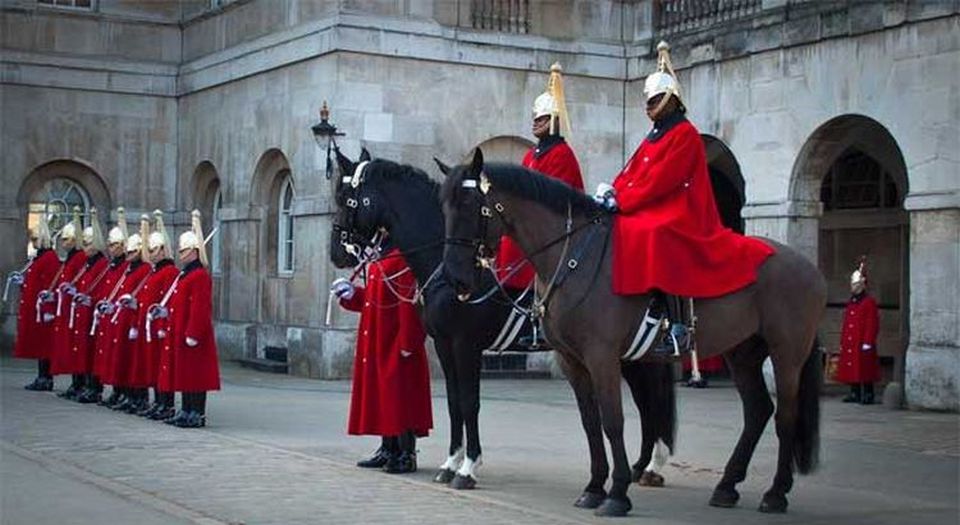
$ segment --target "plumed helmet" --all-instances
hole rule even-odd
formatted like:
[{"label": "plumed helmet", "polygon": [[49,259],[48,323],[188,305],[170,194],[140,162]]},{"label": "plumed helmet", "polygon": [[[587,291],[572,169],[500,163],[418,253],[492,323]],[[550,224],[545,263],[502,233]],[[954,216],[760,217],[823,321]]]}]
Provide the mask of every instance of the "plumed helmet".
[{"label": "plumed helmet", "polygon": [[60,237],[63,240],[71,240],[76,241],[78,234],[82,234],[81,210],[79,207],[75,206],[73,209],[72,221],[64,226],[61,230]]},{"label": "plumed helmet", "polygon": [[191,230],[183,233],[179,239],[179,245],[178,249],[181,251],[189,249],[197,249],[200,261],[203,266],[209,266],[206,253],[205,244],[201,223],[201,215],[199,210],[193,210],[191,217]]},{"label": "plumed helmet", "polygon": [[142,240],[140,234],[135,233],[126,238],[125,251],[128,253],[133,252],[137,252],[141,251],[142,247]]},{"label": "plumed helmet", "polygon": [[[669,46],[665,41],[661,41],[657,46],[658,54],[658,70],[646,78],[644,85],[645,100],[649,100],[658,95],[663,94],[674,95],[682,104],[680,85],[670,59]],[[665,104],[670,96],[664,96],[661,104]]]},{"label": "plumed helmet", "polygon": [[152,251],[158,248],[164,248],[165,257],[169,257],[171,245],[163,220],[163,212],[158,209],[154,211],[154,230],[150,235],[148,241],[148,249]]},{"label": "plumed helmet", "polygon": [[90,225],[83,230],[82,243],[86,246],[92,245],[96,250],[102,252],[105,248],[105,244],[101,228],[99,223],[98,212],[95,207],[90,209]]},{"label": "plumed helmet", "polygon": [[850,282],[851,286],[859,285],[866,286],[867,282],[866,260],[866,256],[861,256],[858,261],[858,265],[855,271],[851,275]]},{"label": "plumed helmet", "polygon": [[554,63],[551,67],[551,71],[546,90],[535,99],[532,110],[534,119],[549,115],[551,119],[550,134],[559,134],[562,126],[563,134],[569,136],[571,131],[570,121],[566,106],[562,75],[562,68],[559,63]]},{"label": "plumed helmet", "polygon": [[36,236],[35,248],[37,249],[52,248],[52,239],[47,217],[45,212],[39,216],[35,230],[35,238]]},{"label": "plumed helmet", "polygon": [[124,244],[128,238],[125,213],[124,207],[118,207],[116,212],[117,216],[117,224],[109,231],[107,240],[109,244],[113,244],[117,243]]}]

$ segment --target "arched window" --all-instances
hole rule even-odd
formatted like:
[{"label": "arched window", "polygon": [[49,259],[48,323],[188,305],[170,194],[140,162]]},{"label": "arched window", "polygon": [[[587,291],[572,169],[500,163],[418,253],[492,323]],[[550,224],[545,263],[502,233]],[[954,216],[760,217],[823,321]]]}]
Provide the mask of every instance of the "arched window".
[{"label": "arched window", "polygon": [[81,208],[82,223],[86,224],[90,205],[90,199],[84,188],[72,180],[60,177],[51,179],[45,183],[31,196],[28,206],[28,226],[32,231],[36,226],[40,217],[46,215],[49,226],[51,234],[56,234],[68,223],[72,220],[73,207]]},{"label": "arched window", "polygon": [[[221,242],[222,232],[218,232],[211,240],[211,244],[210,259],[211,269],[213,273],[220,273],[221,269]],[[218,188],[213,198],[210,232],[221,227],[220,218],[220,212],[222,205],[222,191]]]},{"label": "arched window", "polygon": [[284,179],[280,187],[278,209],[278,226],[277,247],[278,261],[277,265],[278,273],[292,273],[294,269],[294,240],[293,217],[293,202],[295,194],[292,179],[288,174]]}]

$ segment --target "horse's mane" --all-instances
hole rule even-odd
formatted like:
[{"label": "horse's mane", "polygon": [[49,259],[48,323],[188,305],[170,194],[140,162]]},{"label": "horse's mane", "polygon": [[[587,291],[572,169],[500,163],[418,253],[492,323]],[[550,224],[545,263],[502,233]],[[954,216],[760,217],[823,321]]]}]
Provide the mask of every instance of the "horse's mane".
[{"label": "horse's mane", "polygon": [[538,203],[560,214],[567,214],[568,202],[574,212],[581,212],[585,214],[597,213],[601,209],[591,197],[561,181],[538,172],[515,164],[495,162],[484,163],[484,172],[495,187],[518,197]]},{"label": "horse's mane", "polygon": [[433,180],[422,170],[416,167],[409,165],[397,163],[386,159],[377,158],[372,160],[366,169],[365,178],[381,178],[386,181],[395,181],[403,183],[412,183],[424,185],[430,188],[435,192],[439,185]]}]

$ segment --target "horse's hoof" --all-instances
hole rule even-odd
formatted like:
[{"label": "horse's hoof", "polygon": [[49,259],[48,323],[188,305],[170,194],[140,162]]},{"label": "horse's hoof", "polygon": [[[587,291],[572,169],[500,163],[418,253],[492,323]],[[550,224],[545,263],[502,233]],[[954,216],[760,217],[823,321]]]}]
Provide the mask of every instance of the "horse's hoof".
[{"label": "horse's hoof", "polygon": [[582,495],[575,501],[574,506],[578,508],[589,509],[595,509],[601,505],[606,498],[606,492],[596,492],[584,491]]},{"label": "horse's hoof", "polygon": [[619,499],[610,498],[608,497],[594,510],[594,515],[600,517],[621,517],[626,516],[628,512],[633,508],[629,498]]},{"label": "horse's hoof", "polygon": [[452,470],[448,469],[440,469],[434,477],[433,480],[435,483],[448,484],[455,478],[456,472]]},{"label": "horse's hoof", "polygon": [[459,474],[456,474],[450,483],[450,487],[457,490],[470,490],[475,488],[476,484],[476,480],[471,476],[463,476]]},{"label": "horse's hoof", "polygon": [[786,512],[788,504],[786,497],[783,495],[777,495],[766,493],[763,497],[758,509],[761,513],[774,513],[781,514]]},{"label": "horse's hoof", "polygon": [[724,508],[732,508],[736,506],[740,496],[738,492],[734,489],[722,489],[718,487],[714,491],[709,503],[710,506]]},{"label": "horse's hoof", "polygon": [[654,487],[664,487],[664,477],[658,473],[651,471],[645,471],[636,482],[641,486]]}]

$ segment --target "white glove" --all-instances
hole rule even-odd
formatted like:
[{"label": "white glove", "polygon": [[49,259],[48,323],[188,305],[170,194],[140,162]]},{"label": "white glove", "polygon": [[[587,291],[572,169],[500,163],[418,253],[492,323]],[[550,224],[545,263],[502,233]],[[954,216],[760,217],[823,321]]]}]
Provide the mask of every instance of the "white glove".
[{"label": "white glove", "polygon": [[44,323],[48,323],[52,322],[55,318],[55,314],[45,313],[42,316],[42,322]]},{"label": "white glove", "polygon": [[615,197],[615,190],[609,183],[599,183],[593,197],[596,203],[609,212],[615,212],[617,209],[617,203]]},{"label": "white glove", "polygon": [[189,347],[195,347],[198,345],[198,341],[190,337],[186,337],[186,345]]},{"label": "white glove", "polygon": [[167,334],[165,330],[161,329],[157,331],[157,338],[159,339],[163,339],[165,338]]},{"label": "white glove", "polygon": [[872,349],[873,347],[872,345],[868,344],[863,344],[861,348],[862,351],[868,351]]},{"label": "white glove", "polygon": [[337,278],[332,284],[330,290],[339,298],[349,300],[354,296],[355,288],[353,284],[348,280],[344,278]]},{"label": "white glove", "polygon": [[129,328],[128,337],[129,340],[136,340],[139,334],[138,329],[134,327]]}]

